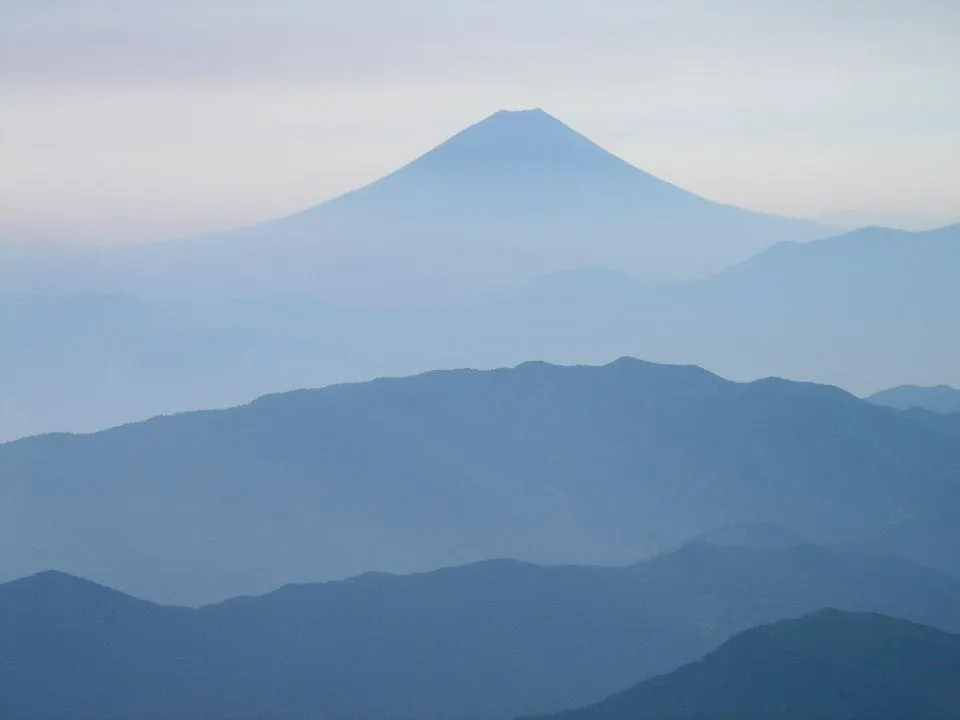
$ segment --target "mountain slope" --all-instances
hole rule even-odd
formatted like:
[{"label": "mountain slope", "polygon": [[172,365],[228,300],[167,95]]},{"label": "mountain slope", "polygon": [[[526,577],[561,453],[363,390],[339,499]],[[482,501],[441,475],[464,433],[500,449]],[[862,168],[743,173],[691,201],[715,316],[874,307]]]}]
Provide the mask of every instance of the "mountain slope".
[{"label": "mountain slope", "polygon": [[51,430],[91,430],[180,410],[230,405],[270,392],[456,367],[493,368],[536,358],[558,363],[604,363],[626,354],[664,362],[701,364],[734,379],[750,379],[772,375],[830,383],[860,394],[910,380],[927,383],[960,383],[960,334],[953,332],[953,308],[960,305],[960,225],[924,233],[870,229],[811,243],[782,245],[706,281],[650,285],[624,273],[594,268],[550,274],[523,287],[456,308],[380,310],[333,306],[309,297],[289,295],[206,303],[147,303],[118,296],[0,299],[0,340],[8,350],[0,356],[0,440]]},{"label": "mountain slope", "polygon": [[663,343],[677,360],[699,353],[710,357],[710,368],[739,378],[773,373],[835,384],[855,391],[889,385],[891,378],[930,378],[937,382],[951,381],[960,358],[960,341],[952,328],[952,309],[960,300],[960,290],[952,278],[960,266],[960,229],[960,225],[919,233],[870,228],[807,244],[783,243],[703,282],[638,299],[637,309],[654,302],[667,309],[636,335],[653,346]]},{"label": "mountain slope", "polygon": [[594,362],[600,358],[629,354],[665,362],[702,364],[727,376],[744,379],[774,375],[829,383],[859,392],[896,383],[906,377],[960,383],[960,335],[950,331],[954,324],[953,308],[960,304],[960,286],[953,280],[960,271],[960,229],[959,225],[918,233],[873,228],[808,243],[783,243],[708,279],[697,282],[654,285],[588,271],[556,277],[449,324],[450,345],[460,350],[459,363],[467,357],[482,361],[491,355],[485,348],[503,349],[558,362]]},{"label": "mountain slope", "polygon": [[923,387],[907,385],[903,385],[876,393],[867,398],[872,403],[904,410],[915,408],[920,408],[939,413],[960,413],[960,390],[944,385],[932,387]]},{"label": "mountain slope", "polygon": [[[219,235],[102,252],[71,277],[69,270],[58,272],[59,291],[117,291],[174,298],[306,293],[332,301],[376,305],[461,299],[553,271],[589,266],[611,267],[658,279],[706,275],[782,240],[808,240],[828,234],[827,228],[807,221],[785,219],[710,202],[660,180],[620,160],[541,110],[497,113],[463,131],[405,167],[376,182],[295,215]],[[14,268],[0,282],[10,292],[36,292],[45,279],[34,280]]]},{"label": "mountain slope", "polygon": [[190,647],[189,611],[181,608],[165,608],[135,599],[102,586],[60,573],[49,572],[0,586],[0,715],[6,719],[43,717],[48,709],[62,717],[89,718],[122,712],[140,699],[182,682],[194,668],[194,659],[182,650]]},{"label": "mountain slope", "polygon": [[243,597],[193,611],[144,603],[76,578],[49,573],[0,586],[0,703],[5,720],[34,716],[59,719],[162,717],[219,719],[263,714],[289,718],[326,717],[504,718],[594,702],[635,681],[695,659],[732,635],[747,628],[829,606],[894,614],[954,631],[960,630],[960,581],[903,561],[801,545],[773,550],[695,544],[638,565],[623,567],[543,567],[507,560],[491,561],[408,576],[369,573],[347,581],[285,587],[262,597]]},{"label": "mountain slope", "polygon": [[548,717],[567,720],[731,720],[744,718],[834,720],[906,720],[910,718],[950,719],[960,715],[960,636],[888,617],[826,610],[808,616],[752,629],[733,638],[698,662],[687,665],[665,676],[649,680],[594,706]]},{"label": "mountain slope", "polygon": [[910,520],[923,530],[924,562],[955,570],[953,547],[941,542],[947,516],[958,508],[960,449],[950,434],[905,414],[871,405],[835,388],[770,380],[738,385],[694,367],[662,366],[626,358],[603,367],[560,367],[536,362],[501,371],[454,371],[271,396],[232,410],[168,416],[87,436],[50,435],[0,445],[0,540],[22,551],[0,557],[0,577],[14,577],[54,566],[156,599],[193,602],[268,589],[289,581],[346,576],[369,568],[410,571],[503,555],[544,562],[620,563],[630,561],[716,527],[738,522],[783,524],[816,541],[858,541],[882,536]]},{"label": "mountain slope", "polygon": [[[336,381],[376,376],[386,369],[363,347],[313,331],[314,324],[331,333],[365,316],[361,313],[333,312],[313,301],[282,299],[203,305],[149,303],[118,295],[87,295],[66,297],[0,298],[0,431],[0,441],[53,431],[89,432],[161,414],[236,405],[258,395],[301,387],[318,387]],[[377,337],[385,341],[389,334],[382,332]],[[301,323],[308,331],[296,330]]]}]

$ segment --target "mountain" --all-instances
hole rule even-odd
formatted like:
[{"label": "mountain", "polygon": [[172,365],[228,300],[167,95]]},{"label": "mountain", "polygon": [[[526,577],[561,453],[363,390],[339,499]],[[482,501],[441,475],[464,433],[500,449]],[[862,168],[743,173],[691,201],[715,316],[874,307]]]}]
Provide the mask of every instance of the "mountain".
[{"label": "mountain", "polygon": [[541,110],[499,112],[470,127],[385,178],[302,212],[255,226],[213,235],[144,246],[96,250],[83,257],[54,255],[49,270],[12,263],[0,276],[0,285],[9,293],[30,294],[54,288],[56,292],[121,292],[141,297],[192,298],[259,296],[281,293],[304,293],[339,303],[386,306],[465,299],[501,286],[524,282],[545,273],[589,266],[609,267],[656,279],[701,276],[742,260],[777,241],[808,240],[829,234],[828,228],[808,221],[786,219],[711,202],[654,177],[621,160]]},{"label": "mountain", "polygon": [[749,379],[774,375],[836,385],[858,392],[894,384],[907,377],[936,382],[960,382],[960,337],[949,330],[953,326],[952,308],[960,304],[960,289],[953,279],[960,270],[960,225],[919,233],[872,228],[812,242],[779,244],[746,261],[699,282],[658,284],[643,283],[629,277],[586,271],[552,277],[458,319],[442,332],[447,344],[460,352],[451,364],[464,364],[467,358],[483,362],[493,348],[562,363],[595,362],[629,353],[661,362],[704,365],[730,378]]},{"label": "mountain", "polygon": [[189,671],[190,657],[178,655],[184,644],[184,624],[191,612],[180,608],[165,608],[141,601],[97,584],[55,572],[45,572],[35,576],[0,586],[0,709],[3,718],[39,718],[46,713],[39,706],[53,707],[64,717],[91,717],[92,707],[107,716],[120,709],[142,692],[167,684],[182,671]]},{"label": "mountain", "polygon": [[940,413],[960,413],[960,391],[949,386],[941,385],[930,387],[923,387],[908,385],[902,385],[876,393],[867,398],[870,402],[903,410],[914,408],[921,408]]},{"label": "mountain", "polygon": [[782,243],[693,287],[678,291],[667,317],[674,324],[672,329],[663,323],[646,337],[658,343],[674,331],[680,339],[671,343],[673,353],[683,357],[699,351],[710,357],[710,368],[738,378],[770,373],[834,384],[854,390],[889,385],[889,378],[920,377],[951,381],[960,358],[960,341],[951,331],[951,309],[960,299],[960,290],[951,279],[954,269],[960,269],[960,224],[928,232],[912,233],[873,227],[807,244]]},{"label": "mountain", "polygon": [[919,382],[960,384],[960,336],[952,332],[952,308],[960,304],[956,274],[960,272],[960,225],[921,234],[873,228],[815,242],[783,244],[703,281],[651,284],[624,273],[598,267],[552,273],[512,290],[488,294],[470,304],[440,308],[375,309],[333,305],[302,294],[203,302],[146,301],[120,295],[0,298],[0,341],[11,350],[0,355],[0,441],[48,431],[90,431],[172,412],[238,404],[265,393],[458,367],[495,368],[535,359],[566,364],[601,364],[627,354],[667,363],[703,365],[739,381],[774,375],[842,386],[860,395],[910,378]]},{"label": "mountain", "polygon": [[947,225],[958,223],[957,215],[926,214],[883,213],[849,210],[834,213],[830,213],[808,218],[812,221],[843,229],[852,230],[866,227],[877,226],[916,231],[930,230]]},{"label": "mountain", "polygon": [[168,718],[217,720],[242,717],[307,718],[311,717],[495,719],[595,702],[640,678],[662,673],[697,658],[734,634],[752,626],[810,612],[826,605],[893,614],[953,631],[960,630],[960,582],[904,561],[808,546],[767,549],[716,546],[698,542],[644,563],[625,567],[539,566],[508,560],[489,561],[407,576],[371,572],[346,581],[289,586],[260,597],[243,597],[195,610],[154,605],[68,575],[49,572],[0,586],[0,711],[5,719]]},{"label": "mountain", "polygon": [[821,720],[907,720],[911,718],[952,719],[960,716],[960,636],[878,614],[862,614],[825,610],[794,620],[787,620],[742,632],[702,659],[661,677],[647,680],[594,706],[550,716],[556,720],[730,720],[748,718],[768,720],[791,720],[802,718]]},{"label": "mountain", "polygon": [[[373,377],[387,370],[363,345],[327,339],[312,329],[315,322],[328,330],[349,324],[364,314],[330,310],[305,298],[292,302],[281,299],[199,305],[175,303],[151,303],[120,295],[59,296],[0,299],[0,398],[0,441],[57,430],[93,431],[160,414],[232,406],[266,392],[321,386],[336,381]],[[377,335],[382,339],[389,337],[385,327]],[[299,332],[295,326],[298,322],[310,330]],[[400,358],[393,367],[403,369]]]},{"label": "mountain", "polygon": [[960,499],[960,447],[950,433],[913,416],[868,403],[835,388],[770,379],[741,385],[694,367],[664,366],[625,358],[602,367],[560,367],[538,362],[496,371],[451,371],[269,396],[238,408],[163,417],[86,436],[46,435],[0,445],[0,542],[19,551],[0,555],[0,577],[12,578],[54,566],[152,599],[199,603],[308,579],[344,577],[369,569],[407,572],[491,557],[511,557],[538,562],[627,563],[709,530],[734,523],[768,523],[788,527],[816,542],[869,542],[895,552],[882,538],[909,525],[916,534],[917,560],[949,571],[959,571],[952,543]]}]

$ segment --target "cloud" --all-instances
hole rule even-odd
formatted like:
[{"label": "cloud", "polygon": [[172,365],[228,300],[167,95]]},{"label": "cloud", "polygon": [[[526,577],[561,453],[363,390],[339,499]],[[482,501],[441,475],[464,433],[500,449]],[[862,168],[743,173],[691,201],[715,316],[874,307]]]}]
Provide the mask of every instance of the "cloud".
[{"label": "cloud", "polygon": [[571,76],[581,80],[601,72],[614,80],[698,66],[710,78],[726,72],[756,73],[770,67],[785,71],[821,67],[859,74],[960,60],[955,40],[960,29],[960,5],[949,0],[901,2],[742,0],[349,0],[153,0],[8,0],[0,6],[0,45],[3,49],[3,72],[9,79],[42,82],[305,76],[338,80],[496,76]]}]

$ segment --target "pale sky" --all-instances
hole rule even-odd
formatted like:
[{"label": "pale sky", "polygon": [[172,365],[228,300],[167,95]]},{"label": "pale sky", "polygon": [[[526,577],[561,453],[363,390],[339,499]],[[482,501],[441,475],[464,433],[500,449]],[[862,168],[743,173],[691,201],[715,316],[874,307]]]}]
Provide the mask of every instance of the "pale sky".
[{"label": "pale sky", "polygon": [[921,218],[932,223],[960,222],[960,0],[77,0],[0,0],[0,239],[131,242],[194,234],[253,222],[301,209],[381,176],[499,108],[542,107],[633,164],[711,199],[782,214],[808,216],[849,211]]}]

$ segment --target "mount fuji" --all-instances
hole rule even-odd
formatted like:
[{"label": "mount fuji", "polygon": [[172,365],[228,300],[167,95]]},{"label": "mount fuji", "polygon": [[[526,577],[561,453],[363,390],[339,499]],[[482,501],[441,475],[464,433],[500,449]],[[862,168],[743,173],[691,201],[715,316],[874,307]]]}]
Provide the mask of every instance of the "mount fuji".
[{"label": "mount fuji", "polygon": [[[777,242],[810,240],[830,234],[826,226],[754,212],[712,202],[657,178],[616,157],[542,110],[501,111],[470,127],[395,172],[368,185],[288,217],[214,235],[103,251],[83,259],[83,271],[55,273],[57,291],[105,291],[184,299],[302,293],[334,302],[386,305],[462,299],[553,272],[592,267],[616,269],[645,279],[664,280],[703,277],[748,257]],[[25,274],[10,277],[8,287],[23,286]]]}]

